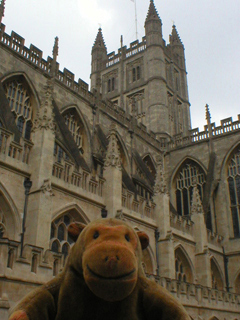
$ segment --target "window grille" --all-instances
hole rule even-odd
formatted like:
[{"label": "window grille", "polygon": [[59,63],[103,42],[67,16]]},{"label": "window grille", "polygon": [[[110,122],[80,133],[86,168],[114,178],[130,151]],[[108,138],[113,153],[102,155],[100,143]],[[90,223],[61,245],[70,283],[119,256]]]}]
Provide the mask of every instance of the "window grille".
[{"label": "window grille", "polygon": [[238,147],[238,148],[234,154],[231,158],[228,165],[228,181],[229,191],[230,201],[230,205],[232,216],[233,225],[234,237],[240,237],[240,147]]},{"label": "window grille", "polygon": [[193,162],[186,162],[183,166],[178,174],[176,181],[176,198],[177,210],[178,214],[186,216],[190,215],[191,202],[192,198],[193,186],[197,183],[198,190],[202,201],[206,178],[204,173],[200,166]]},{"label": "window grille", "polygon": [[19,80],[11,80],[4,85],[5,93],[8,100],[12,112],[13,112],[18,129],[23,137],[29,140],[30,139],[32,123],[32,110],[30,94],[24,83]]}]

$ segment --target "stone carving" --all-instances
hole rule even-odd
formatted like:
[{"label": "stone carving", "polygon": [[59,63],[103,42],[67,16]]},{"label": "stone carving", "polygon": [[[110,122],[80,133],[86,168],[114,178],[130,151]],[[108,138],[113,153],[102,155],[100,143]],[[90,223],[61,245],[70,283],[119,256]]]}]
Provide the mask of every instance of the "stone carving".
[{"label": "stone carving", "polygon": [[197,186],[197,184],[195,184],[193,188],[192,198],[191,209],[191,214],[203,214],[203,209],[201,200]]},{"label": "stone carving", "polygon": [[104,165],[105,168],[109,166],[115,167],[121,170],[121,159],[119,150],[118,145],[117,138],[114,131],[112,130],[111,129],[111,134],[109,140],[106,157]]},{"label": "stone carving", "polygon": [[154,194],[162,193],[166,194],[168,193],[167,186],[165,181],[164,172],[163,163],[161,159],[158,163],[156,176],[154,190]]},{"label": "stone carving", "polygon": [[51,184],[51,180],[49,179],[45,179],[42,186],[41,185],[40,190],[44,193],[48,193],[51,195],[49,196],[54,196],[54,194],[52,190]]},{"label": "stone carving", "polygon": [[51,80],[47,80],[47,86],[43,89],[45,89],[45,94],[44,101],[40,107],[33,125],[32,131],[35,132],[36,130],[44,128],[45,129],[55,131],[55,125],[54,118],[52,101],[53,99],[53,85]]}]

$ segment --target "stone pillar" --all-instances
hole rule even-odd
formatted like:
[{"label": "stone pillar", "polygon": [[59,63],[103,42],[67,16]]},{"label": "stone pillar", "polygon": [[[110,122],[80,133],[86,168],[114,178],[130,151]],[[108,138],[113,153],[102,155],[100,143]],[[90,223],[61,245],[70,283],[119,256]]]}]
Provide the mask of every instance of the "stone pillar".
[{"label": "stone pillar", "polygon": [[55,138],[52,99],[53,87],[51,80],[49,80],[45,90],[45,95],[43,103],[40,107],[33,125],[32,132],[32,138],[34,145],[31,151],[30,160],[32,186],[28,201],[28,206],[26,220],[26,229],[24,237],[24,245],[26,244],[37,245],[47,250],[49,247],[51,220],[52,194],[53,195],[51,188],[51,180],[54,157],[53,155]]},{"label": "stone pillar", "polygon": [[153,199],[156,205],[155,211],[156,213],[156,220],[158,228],[160,235],[158,241],[158,262],[160,274],[161,277],[165,277],[173,279],[175,276],[174,250],[172,233],[170,225],[169,195],[167,189],[165,181],[164,174],[163,165],[161,161],[158,164],[156,177],[154,191],[154,195]]},{"label": "stone pillar", "polygon": [[110,135],[107,152],[105,161],[104,166],[104,177],[106,180],[104,184],[104,197],[106,205],[106,208],[108,212],[108,217],[115,217],[118,210],[121,210],[122,206],[122,176],[121,161],[116,134],[113,126],[110,131]]},{"label": "stone pillar", "polygon": [[207,231],[204,217],[202,205],[198,189],[196,184],[193,189],[192,203],[191,208],[192,220],[194,223],[194,236],[196,243],[196,269],[195,267],[196,272],[197,282],[204,286],[211,287],[211,269],[209,252],[208,247],[207,235]]}]

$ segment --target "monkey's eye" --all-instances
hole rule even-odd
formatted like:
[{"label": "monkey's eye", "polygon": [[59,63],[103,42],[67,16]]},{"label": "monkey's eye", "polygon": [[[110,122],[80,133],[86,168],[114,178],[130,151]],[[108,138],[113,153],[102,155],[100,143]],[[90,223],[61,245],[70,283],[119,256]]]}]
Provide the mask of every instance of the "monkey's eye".
[{"label": "monkey's eye", "polygon": [[99,232],[97,231],[96,230],[93,236],[94,239],[97,239],[99,236]]},{"label": "monkey's eye", "polygon": [[130,242],[130,238],[128,234],[127,235],[126,233],[125,238],[127,241],[128,242]]}]

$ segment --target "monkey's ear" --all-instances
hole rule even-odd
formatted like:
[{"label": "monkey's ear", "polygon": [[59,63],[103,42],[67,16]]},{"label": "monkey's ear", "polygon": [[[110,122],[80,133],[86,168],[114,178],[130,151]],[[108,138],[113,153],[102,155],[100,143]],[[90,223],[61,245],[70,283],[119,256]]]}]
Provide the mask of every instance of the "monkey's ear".
[{"label": "monkey's ear", "polygon": [[137,231],[137,234],[139,238],[141,244],[142,250],[146,249],[148,247],[149,243],[149,238],[147,234],[145,232],[141,231]]},{"label": "monkey's ear", "polygon": [[86,226],[85,224],[78,222],[75,222],[71,223],[68,227],[68,234],[70,238],[76,242],[78,238],[79,235]]}]

